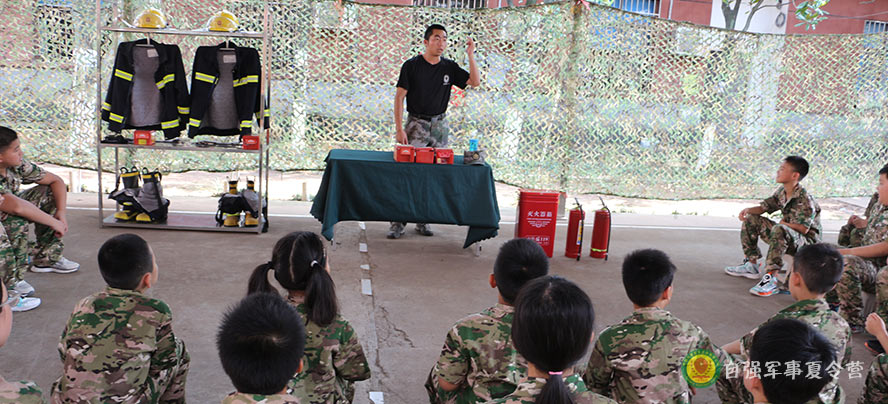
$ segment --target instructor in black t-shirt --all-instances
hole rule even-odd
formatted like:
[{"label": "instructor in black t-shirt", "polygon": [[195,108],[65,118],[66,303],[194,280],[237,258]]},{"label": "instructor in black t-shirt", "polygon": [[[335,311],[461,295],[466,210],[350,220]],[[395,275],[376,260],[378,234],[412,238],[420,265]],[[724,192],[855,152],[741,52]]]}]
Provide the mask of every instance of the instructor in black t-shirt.
[{"label": "instructor in black t-shirt", "polygon": [[[423,42],[425,46],[425,52],[408,60],[402,65],[398,81],[394,102],[394,114],[396,130],[396,142],[403,144],[408,144],[418,147],[446,147],[449,142],[449,131],[445,119],[445,115],[453,84],[463,89],[468,85],[475,87],[480,86],[480,77],[474,57],[475,44],[472,38],[468,39],[466,51],[469,62],[469,73],[452,60],[441,57],[447,46],[447,31],[442,25],[433,24],[426,29]],[[388,238],[400,238],[404,233],[405,223],[392,222]],[[415,226],[418,233],[431,237],[433,233],[427,224],[420,223]],[[406,98],[408,116],[406,126],[403,122],[403,106]]]}]

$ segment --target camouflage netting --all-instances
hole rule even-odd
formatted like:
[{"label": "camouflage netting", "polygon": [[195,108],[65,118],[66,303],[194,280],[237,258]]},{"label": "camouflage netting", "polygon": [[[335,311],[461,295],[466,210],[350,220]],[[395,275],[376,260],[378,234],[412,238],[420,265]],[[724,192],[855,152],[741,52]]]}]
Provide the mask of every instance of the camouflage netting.
[{"label": "camouflage netting", "polygon": [[[888,34],[780,36],[732,32],[646,17],[600,6],[574,8],[572,3],[554,3],[531,7],[492,9],[381,6],[345,2],[287,1],[268,3],[274,35],[271,50],[272,168],[281,170],[320,169],[329,148],[391,149],[393,142],[393,95],[401,62],[422,51],[421,34],[427,23],[440,22],[449,28],[450,47],[445,55],[466,66],[465,41],[470,35],[476,40],[482,87],[455,93],[448,111],[456,150],[465,149],[470,138],[478,138],[489,151],[496,179],[521,186],[657,198],[761,197],[772,190],[775,170],[782,156],[799,153],[813,164],[806,186],[817,196],[860,195],[871,192],[888,150]],[[26,153],[35,160],[86,168],[95,168],[96,72],[96,2],[26,0],[7,4],[7,22],[0,30],[2,60],[0,68],[0,124],[18,129],[26,138]],[[223,7],[236,13],[247,30],[261,30],[264,1],[116,1],[126,21],[148,5],[164,9],[177,29],[202,28],[210,14]],[[122,153],[139,164],[168,171],[247,169],[256,165],[253,158],[231,154],[139,151]],[[104,96],[117,42],[143,36],[102,32],[102,92]],[[220,39],[154,35],[154,40],[181,45],[188,75],[196,46],[219,43]],[[102,17],[110,23],[112,1],[104,0]],[[240,45],[260,47],[259,40],[235,40]],[[110,152],[102,161],[112,164]]]}]

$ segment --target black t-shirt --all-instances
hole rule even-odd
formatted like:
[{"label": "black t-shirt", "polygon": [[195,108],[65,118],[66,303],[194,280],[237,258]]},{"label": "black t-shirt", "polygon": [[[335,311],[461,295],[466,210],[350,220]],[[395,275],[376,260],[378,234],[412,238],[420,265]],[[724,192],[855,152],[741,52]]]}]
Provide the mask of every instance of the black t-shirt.
[{"label": "black t-shirt", "polygon": [[396,87],[407,89],[407,111],[412,114],[431,116],[442,114],[446,111],[450,97],[452,85],[465,89],[470,73],[461,68],[456,62],[442,57],[438,63],[433,65],[427,62],[421,54],[408,60],[402,66]]}]

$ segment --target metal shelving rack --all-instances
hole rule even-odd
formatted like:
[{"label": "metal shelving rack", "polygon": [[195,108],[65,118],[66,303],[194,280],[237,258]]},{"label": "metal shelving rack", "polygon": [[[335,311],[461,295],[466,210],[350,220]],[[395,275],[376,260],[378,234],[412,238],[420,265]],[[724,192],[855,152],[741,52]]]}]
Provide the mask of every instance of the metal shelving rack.
[{"label": "metal shelving rack", "polygon": [[[101,0],[96,0],[96,22],[99,33],[96,48],[97,61],[96,80],[96,117],[100,116],[102,101],[102,32],[131,33],[140,33],[148,35],[166,35],[261,39],[262,47],[260,54],[264,79],[260,84],[260,116],[258,120],[258,130],[260,145],[259,150],[247,150],[238,148],[216,147],[203,147],[157,143],[152,146],[143,146],[131,144],[102,144],[102,119],[97,119],[96,131],[98,186],[99,219],[101,227],[117,227],[180,230],[213,231],[251,233],[262,233],[268,221],[262,208],[259,212],[259,225],[255,227],[225,227],[217,225],[213,213],[186,213],[170,211],[167,220],[163,223],[144,224],[133,222],[117,222],[113,215],[105,216],[103,209],[105,195],[102,186],[102,149],[114,148],[115,176],[119,170],[119,149],[133,149],[140,150],[210,152],[254,154],[258,156],[258,193],[261,203],[267,206],[268,199],[270,130],[264,126],[265,104],[270,87],[270,59],[269,48],[271,37],[268,4],[264,2],[262,32],[241,31],[235,32],[218,32],[205,29],[191,30],[169,29],[150,29],[131,27],[103,26],[101,7]],[[117,20],[118,11],[116,2],[112,2],[112,26]]]}]

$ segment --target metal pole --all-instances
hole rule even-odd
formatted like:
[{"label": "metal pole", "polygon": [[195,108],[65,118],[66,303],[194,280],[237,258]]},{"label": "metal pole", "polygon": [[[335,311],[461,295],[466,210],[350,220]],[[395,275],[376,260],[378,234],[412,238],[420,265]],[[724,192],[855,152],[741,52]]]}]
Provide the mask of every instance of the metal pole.
[{"label": "metal pole", "polygon": [[96,103],[95,108],[96,130],[97,173],[98,177],[98,188],[97,192],[98,198],[98,215],[100,227],[103,226],[103,211],[102,168],[101,139],[101,118],[100,120],[102,102],[101,93],[102,48],[102,30],[101,7],[101,0],[96,0],[96,50],[96,58],[97,62],[96,75]]}]

